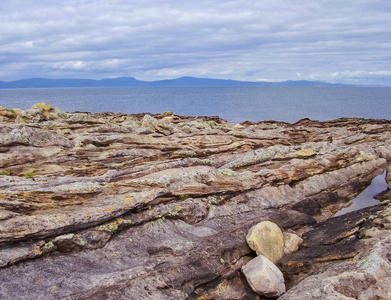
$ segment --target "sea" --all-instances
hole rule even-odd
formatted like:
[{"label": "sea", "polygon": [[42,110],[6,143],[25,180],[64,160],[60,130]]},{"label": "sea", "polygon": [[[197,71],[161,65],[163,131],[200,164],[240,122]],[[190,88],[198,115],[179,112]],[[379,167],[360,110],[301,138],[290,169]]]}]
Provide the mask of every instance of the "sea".
[{"label": "sea", "polygon": [[101,112],[110,111],[130,114],[141,113],[159,113],[171,111],[179,115],[202,116],[218,116],[232,123],[238,123],[248,121],[277,120],[275,121],[295,122],[304,118],[322,121],[346,117],[357,117],[383,119],[391,119],[391,87],[96,87],[92,88],[36,88],[14,89],[0,89],[0,106],[7,108],[29,109],[34,103],[44,102],[68,112],[80,111],[87,112]]}]

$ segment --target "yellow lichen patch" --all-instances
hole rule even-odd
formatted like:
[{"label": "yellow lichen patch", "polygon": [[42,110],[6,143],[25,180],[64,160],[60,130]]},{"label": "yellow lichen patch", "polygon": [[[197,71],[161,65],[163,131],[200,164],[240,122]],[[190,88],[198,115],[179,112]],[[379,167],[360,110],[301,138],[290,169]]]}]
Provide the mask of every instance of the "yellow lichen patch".
[{"label": "yellow lichen patch", "polygon": [[27,192],[22,195],[25,197],[29,197],[30,195],[31,194]]},{"label": "yellow lichen patch", "polygon": [[123,199],[126,204],[129,205],[130,205],[135,202],[134,198],[132,197],[127,197],[129,198],[125,198]]},{"label": "yellow lichen patch", "polygon": [[66,216],[65,215],[61,215],[56,218],[59,222],[60,221],[67,219],[66,218]]},{"label": "yellow lichen patch", "polygon": [[215,180],[214,182],[218,184],[226,184],[231,183],[226,180]]},{"label": "yellow lichen patch", "polygon": [[50,117],[50,113],[48,112],[54,109],[51,105],[50,105],[46,103],[37,103],[36,106],[38,106],[42,108],[44,112],[43,112],[45,116],[45,117],[49,119]]},{"label": "yellow lichen patch", "polygon": [[315,152],[313,150],[309,149],[301,149],[303,150],[296,151],[291,154],[294,156],[310,156],[315,155]]},{"label": "yellow lichen patch", "polygon": [[304,265],[303,263],[295,261],[289,261],[287,265],[290,266],[303,267]]},{"label": "yellow lichen patch", "polygon": [[123,224],[130,224],[131,222],[131,220],[126,220],[118,218],[114,221],[94,228],[97,230],[102,231],[113,232],[117,231],[120,225]]},{"label": "yellow lichen patch", "polygon": [[210,300],[215,299],[213,297],[209,296],[201,296],[196,299],[198,300]]},{"label": "yellow lichen patch", "polygon": [[177,211],[181,211],[182,209],[182,207],[180,206],[176,206],[175,209]]},{"label": "yellow lichen patch", "polygon": [[54,108],[50,105],[46,103],[42,102],[41,103],[37,103],[36,106],[38,106],[42,108],[43,110],[48,111]]},{"label": "yellow lichen patch", "polygon": [[321,258],[317,258],[314,260],[321,262],[335,260],[345,259],[351,257],[355,255],[357,253],[352,253],[352,255],[346,256],[335,255],[323,257]]},{"label": "yellow lichen patch", "polygon": [[55,291],[58,287],[57,286],[53,286],[52,289],[52,291]]}]

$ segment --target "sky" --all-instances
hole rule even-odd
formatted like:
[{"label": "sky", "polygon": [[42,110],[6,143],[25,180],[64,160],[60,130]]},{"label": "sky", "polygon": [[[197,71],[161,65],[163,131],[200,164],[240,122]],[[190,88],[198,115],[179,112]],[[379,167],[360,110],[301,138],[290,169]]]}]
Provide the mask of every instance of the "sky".
[{"label": "sky", "polygon": [[195,1],[179,0],[2,0],[0,8],[0,81],[9,81],[27,78],[84,78],[97,79],[129,76],[148,81],[176,78],[186,76],[253,81],[315,80],[353,84],[391,85],[391,0],[291,0],[199,0]]}]

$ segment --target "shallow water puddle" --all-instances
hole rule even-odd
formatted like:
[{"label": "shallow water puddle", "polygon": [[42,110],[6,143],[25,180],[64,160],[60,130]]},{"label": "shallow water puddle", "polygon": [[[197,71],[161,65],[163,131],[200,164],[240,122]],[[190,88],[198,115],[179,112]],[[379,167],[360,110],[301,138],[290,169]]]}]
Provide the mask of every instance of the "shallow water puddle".
[{"label": "shallow water puddle", "polygon": [[364,190],[355,198],[351,200],[349,206],[338,211],[334,216],[339,216],[357,210],[367,207],[376,205],[381,202],[373,197],[377,195],[382,192],[387,190],[388,186],[385,179],[386,177],[386,170],[383,173],[377,176],[372,180],[370,185]]}]

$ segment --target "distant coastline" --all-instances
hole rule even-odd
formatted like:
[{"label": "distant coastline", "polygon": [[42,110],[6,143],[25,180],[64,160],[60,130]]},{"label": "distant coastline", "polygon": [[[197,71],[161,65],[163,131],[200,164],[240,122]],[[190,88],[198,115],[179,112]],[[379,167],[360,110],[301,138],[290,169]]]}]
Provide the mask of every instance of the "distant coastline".
[{"label": "distant coastline", "polygon": [[32,78],[6,82],[7,81],[0,81],[0,89],[34,88],[50,88],[73,87],[236,87],[262,86],[269,87],[326,87],[362,87],[366,85],[357,85],[333,83],[318,81],[308,81],[304,80],[296,81],[291,80],[278,82],[271,82],[265,81],[259,82],[216,79],[189,77],[182,77],[174,79],[151,81],[144,81],[138,80],[132,77],[121,77],[117,78],[113,78],[97,80],[91,79],[58,79]]}]

